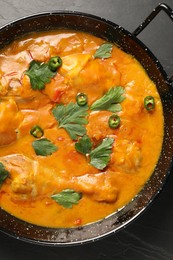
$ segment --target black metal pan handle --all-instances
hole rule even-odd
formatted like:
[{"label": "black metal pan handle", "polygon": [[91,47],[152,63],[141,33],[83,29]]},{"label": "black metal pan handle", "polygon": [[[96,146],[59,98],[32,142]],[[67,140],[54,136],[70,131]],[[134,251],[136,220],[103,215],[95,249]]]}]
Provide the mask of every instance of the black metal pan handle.
[{"label": "black metal pan handle", "polygon": [[[169,16],[172,21],[173,21],[173,11],[167,4],[161,3],[151,12],[151,13],[144,21],[139,27],[137,27],[133,33],[134,36],[136,36],[143,31],[143,30],[155,17],[158,13],[162,10]],[[172,81],[173,83],[173,75],[170,77],[170,81]]]}]

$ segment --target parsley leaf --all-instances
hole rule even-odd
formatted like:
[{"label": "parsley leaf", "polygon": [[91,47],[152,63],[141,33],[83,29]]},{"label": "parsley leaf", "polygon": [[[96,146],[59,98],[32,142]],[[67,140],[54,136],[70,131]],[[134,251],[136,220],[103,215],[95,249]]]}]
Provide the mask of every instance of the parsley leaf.
[{"label": "parsley leaf", "polygon": [[94,55],[94,58],[107,58],[111,57],[111,53],[113,45],[114,44],[107,43],[105,43],[101,45],[96,51]]},{"label": "parsley leaf", "polygon": [[52,111],[53,114],[59,124],[59,128],[63,128],[67,131],[70,136],[72,140],[77,140],[78,136],[83,136],[86,132],[84,125],[88,123],[87,119],[84,117],[88,115],[87,109],[88,111],[88,106],[85,106],[81,107],[76,104],[71,102],[67,105],[63,105],[61,104],[56,106]]},{"label": "parsley leaf", "polygon": [[48,64],[46,63],[33,60],[30,64],[29,68],[25,73],[30,79],[31,86],[33,90],[41,90],[45,88],[45,84],[50,82],[50,79],[54,77],[56,74],[56,72],[51,71]]},{"label": "parsley leaf", "polygon": [[51,196],[51,198],[57,202],[59,204],[66,208],[72,208],[73,204],[78,204],[78,201],[82,198],[82,194],[75,191],[71,189],[66,189],[61,192],[57,194]]},{"label": "parsley leaf", "polygon": [[123,87],[119,86],[115,87],[113,87],[109,89],[107,93],[102,97],[94,102],[91,106],[91,110],[95,111],[102,110],[107,110],[113,112],[118,112],[122,110],[120,103],[126,98],[122,95],[124,92],[124,91]]},{"label": "parsley leaf", "polygon": [[102,170],[103,169],[106,167],[110,160],[110,156],[113,142],[114,142],[114,139],[112,138],[106,137],[108,138],[103,139],[102,143],[93,150],[91,151],[90,156],[90,164],[97,168],[98,169]]},{"label": "parsley leaf", "polygon": [[84,155],[89,154],[91,151],[92,147],[92,143],[90,139],[87,135],[84,135],[83,137],[79,139],[79,141],[75,143],[75,147],[76,151],[77,151],[83,154]]},{"label": "parsley leaf", "polygon": [[9,178],[9,172],[5,169],[4,165],[0,162],[0,187],[8,176]]},{"label": "parsley leaf", "polygon": [[41,138],[43,139],[36,140],[32,142],[32,145],[34,149],[36,154],[38,155],[45,156],[50,155],[54,152],[57,151],[58,147],[54,145],[51,141],[45,138]]},{"label": "parsley leaf", "polygon": [[77,151],[85,155],[89,154],[90,161],[89,163],[98,169],[104,169],[108,164],[109,163],[112,146],[114,139],[109,137],[103,139],[102,143],[94,149],[92,151],[92,143],[90,139],[87,135],[86,135],[79,139],[79,140],[76,144],[75,142],[75,147]]}]

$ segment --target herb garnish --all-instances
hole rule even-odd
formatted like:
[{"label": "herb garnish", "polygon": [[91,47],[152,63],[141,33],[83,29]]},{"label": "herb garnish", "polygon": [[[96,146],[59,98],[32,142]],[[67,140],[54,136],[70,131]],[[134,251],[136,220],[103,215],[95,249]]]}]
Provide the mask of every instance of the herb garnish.
[{"label": "herb garnish", "polygon": [[51,141],[46,138],[41,138],[43,139],[36,140],[32,142],[32,145],[34,149],[36,154],[38,155],[45,156],[50,155],[54,152],[58,150],[58,147],[54,145]]},{"label": "herb garnish", "polygon": [[61,192],[53,195],[50,197],[57,202],[59,204],[66,208],[72,208],[73,204],[78,204],[78,201],[82,198],[82,194],[71,189],[66,189]]},{"label": "herb garnish", "polygon": [[93,150],[91,151],[90,156],[90,160],[91,158],[90,164],[97,168],[97,169],[101,169],[101,170],[105,168],[109,162],[110,160],[111,151],[113,142],[114,142],[114,139],[112,138],[106,137],[108,138],[103,139],[102,143]]},{"label": "herb garnish", "polygon": [[0,162],[0,187],[8,176],[9,178],[9,172],[5,169],[4,165]]},{"label": "herb garnish", "polygon": [[95,167],[96,168],[101,170],[105,168],[108,164],[110,160],[110,156],[112,147],[114,140],[113,138],[108,137],[104,139],[103,139],[102,143],[92,150],[92,143],[90,139],[87,135],[86,135],[79,139],[79,140],[75,145],[76,150],[81,153],[85,155],[89,155],[90,161],[89,163]]},{"label": "herb garnish", "polygon": [[111,53],[113,45],[114,44],[107,43],[105,43],[101,45],[96,51],[94,55],[94,58],[107,58],[111,57]]},{"label": "herb garnish", "polygon": [[83,137],[78,140],[79,141],[75,143],[75,148],[76,150],[84,155],[86,155],[90,153],[92,148],[92,143],[90,139],[87,135],[84,135]]},{"label": "herb garnish", "polygon": [[122,95],[124,92],[124,91],[123,87],[119,86],[117,86],[109,89],[107,93],[102,97],[94,102],[91,106],[91,110],[95,111],[102,110],[107,110],[113,112],[118,112],[122,110],[120,103],[126,98]]},{"label": "herb garnish", "polygon": [[77,104],[71,102],[67,105],[63,105],[61,104],[56,106],[52,111],[53,114],[59,124],[59,128],[63,128],[67,131],[70,136],[72,140],[77,140],[78,136],[83,136],[86,132],[84,125],[88,123],[87,119],[84,117],[88,115],[87,109],[88,111],[88,106],[79,107]]},{"label": "herb garnish", "polygon": [[[56,68],[51,69],[50,62],[51,61],[55,58],[53,56],[48,63],[47,63],[36,61],[35,60],[31,61],[29,68],[25,73],[30,79],[31,86],[33,90],[41,90],[45,88],[45,84],[50,82],[51,78],[52,78],[56,75],[57,71],[56,71],[58,67],[55,69]],[[61,65],[60,63],[59,67]]]}]

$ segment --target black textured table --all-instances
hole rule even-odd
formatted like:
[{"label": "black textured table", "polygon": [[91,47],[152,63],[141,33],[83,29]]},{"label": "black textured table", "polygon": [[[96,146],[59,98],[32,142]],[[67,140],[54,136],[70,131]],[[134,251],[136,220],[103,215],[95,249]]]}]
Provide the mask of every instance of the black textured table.
[{"label": "black textured table", "polygon": [[[59,259],[64,260],[68,259],[73,260],[129,260],[169,260],[173,259],[173,171],[165,185],[162,192],[157,197],[148,209],[136,220],[124,229],[117,233],[93,243],[91,243],[80,246],[61,248],[45,247],[26,243],[10,237],[0,232],[0,260],[41,260],[48,260]],[[132,33],[138,26],[158,4],[160,0],[48,0],[0,0],[0,26],[18,18],[44,11],[61,10],[73,10],[85,12],[100,16],[110,20],[120,25]],[[163,11],[155,19],[139,36],[139,37],[155,55],[159,60],[169,75],[173,75],[173,24]],[[173,10],[173,0],[164,0]]]}]

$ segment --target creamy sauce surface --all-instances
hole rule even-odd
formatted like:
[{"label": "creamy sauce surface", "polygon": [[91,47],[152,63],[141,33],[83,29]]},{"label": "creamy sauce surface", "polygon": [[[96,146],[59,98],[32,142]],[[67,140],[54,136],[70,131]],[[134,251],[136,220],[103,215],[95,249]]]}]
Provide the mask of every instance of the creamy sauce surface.
[{"label": "creamy sauce surface", "polygon": [[[54,227],[72,227],[82,225],[102,219],[130,202],[141,189],[151,175],[159,158],[163,137],[163,117],[161,101],[155,85],[149,78],[146,72],[135,58],[127,54],[115,45],[113,46],[110,58],[94,58],[95,51],[105,42],[101,39],[82,32],[62,31],[33,34],[13,43],[1,51],[0,57],[0,161],[10,175],[1,186],[0,193],[0,206],[9,213],[28,222],[43,226]],[[72,140],[66,130],[58,127],[58,123],[51,111],[58,104],[67,105],[71,102],[76,103],[76,96],[79,92],[87,95],[89,107],[112,88],[117,86],[123,86],[125,99],[121,102],[122,110],[116,113],[121,119],[120,126],[115,129],[109,128],[108,121],[113,112],[107,111],[93,111],[89,109],[87,118],[88,122],[85,126],[88,135],[95,147],[100,144],[103,139],[110,137],[114,139],[109,163],[103,170],[99,170],[88,162],[84,155],[75,150],[76,141]],[[29,67],[31,61],[35,60],[47,63],[50,58],[59,55],[62,60],[62,65],[50,82],[46,84],[44,90],[33,90],[28,76],[24,73]],[[51,141],[58,149],[50,155],[45,156],[37,155],[32,145],[36,138],[29,133],[33,125],[39,125],[44,131],[43,137]],[[66,189],[71,189],[82,194],[81,200],[70,208],[65,208],[50,197]],[[155,107],[153,111],[147,111],[144,106],[144,99],[147,95],[155,98]]]}]

